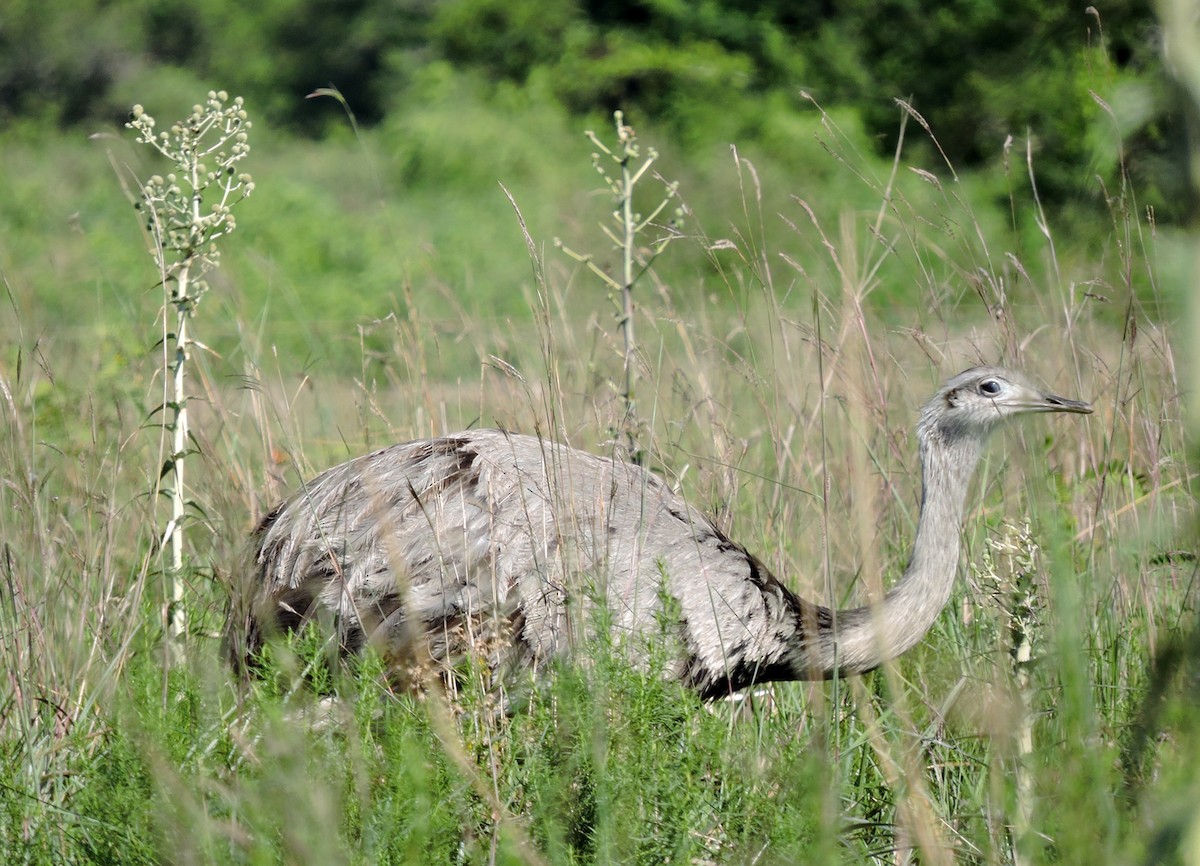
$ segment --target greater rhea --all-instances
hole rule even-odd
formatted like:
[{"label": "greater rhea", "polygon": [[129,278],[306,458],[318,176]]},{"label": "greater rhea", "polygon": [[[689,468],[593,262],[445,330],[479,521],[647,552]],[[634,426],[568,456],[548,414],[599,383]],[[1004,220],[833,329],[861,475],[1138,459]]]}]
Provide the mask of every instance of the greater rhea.
[{"label": "greater rhea", "polygon": [[230,652],[237,667],[253,662],[267,633],[321,619],[336,627],[343,651],[352,652],[370,642],[394,665],[433,663],[452,667],[464,652],[480,652],[495,671],[534,667],[572,651],[597,621],[627,646],[666,639],[667,674],[712,699],[764,681],[818,679],[866,672],[909,649],[923,637],[949,600],[959,566],[961,525],[968,486],[988,435],[1010,416],[1032,413],[1091,413],[1090,404],[1047,394],[1001,367],[975,367],[950,378],[923,407],[917,428],[922,474],[922,494],[915,538],[905,574],[877,604],[836,611],[793,594],[756,558],[649,470],[614,458],[598,456],[539,438],[496,430],[474,430],[387,447],[324,471],[271,511],[256,528],[244,587],[235,596],[229,624]]}]

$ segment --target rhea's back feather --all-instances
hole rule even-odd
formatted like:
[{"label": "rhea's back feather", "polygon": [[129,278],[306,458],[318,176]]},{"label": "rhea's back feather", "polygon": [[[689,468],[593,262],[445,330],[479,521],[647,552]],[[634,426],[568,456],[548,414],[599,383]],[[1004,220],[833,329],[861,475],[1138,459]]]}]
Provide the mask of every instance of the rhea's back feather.
[{"label": "rhea's back feather", "polygon": [[539,663],[562,653],[582,638],[597,598],[606,600],[609,626],[619,635],[644,635],[661,629],[664,601],[678,605],[679,637],[685,649],[668,673],[703,691],[729,691],[792,661],[799,602],[754,558],[647,469],[531,437],[490,429],[391,446],[332,468],[312,480],[263,519],[255,534],[255,565],[260,582],[260,607],[280,607],[295,625],[320,610],[333,613],[349,650],[370,639],[385,648],[421,648],[412,637],[430,633],[433,655],[448,654],[446,624],[505,623],[511,632],[491,664]]}]

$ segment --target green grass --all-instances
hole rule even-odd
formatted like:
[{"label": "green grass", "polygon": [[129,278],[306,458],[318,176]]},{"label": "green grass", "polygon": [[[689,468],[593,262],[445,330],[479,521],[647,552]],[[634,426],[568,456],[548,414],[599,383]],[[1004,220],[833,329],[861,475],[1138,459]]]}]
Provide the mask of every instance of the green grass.
[{"label": "green grass", "polygon": [[[625,661],[603,643],[535,686],[511,715],[499,714],[471,674],[456,694],[389,695],[372,658],[312,689],[285,651],[267,681],[239,695],[218,657],[225,584],[254,518],[305,475],[381,443],[481,424],[543,432],[595,451],[620,424],[618,340],[601,287],[551,246],[553,237],[608,256],[595,223],[606,217],[582,140],[561,117],[513,128],[522,106],[500,110],[464,94],[356,141],[303,143],[261,132],[248,165],[257,183],[197,321],[197,337],[213,346],[197,385],[188,661],[164,672],[159,504],[149,494],[163,457],[150,409],[160,399],[152,267],[103,150],[145,172],[125,143],[4,140],[11,194],[0,196],[0,244],[9,312],[0,322],[0,574],[0,860],[16,863],[319,863],[898,862],[914,847],[920,862],[1195,862],[1197,770],[1194,495],[1171,313],[1186,291],[1187,261],[1166,231],[1151,232],[1132,205],[1115,208],[1084,237],[1042,236],[1022,178],[926,178],[869,157],[856,132],[814,112],[810,128],[778,131],[756,153],[687,159],[661,143],[664,176],[682,180],[686,234],[638,288],[643,438],[652,463],[802,594],[842,603],[901,570],[917,509],[914,409],[942,377],[979,360],[1001,360],[1098,404],[1091,418],[1036,419],[1008,430],[991,448],[965,523],[969,559],[980,563],[986,539],[1027,515],[1043,556],[1035,577],[1044,607],[1033,677],[1034,753],[1019,757],[1003,614],[979,584],[967,578],[925,642],[898,663],[858,681],[775,687],[711,707]],[[496,180],[514,191],[546,272],[536,282],[522,235]],[[1032,779],[1032,803],[1018,801],[1018,761]],[[1011,832],[1023,807],[1033,816],[1024,839]]]}]

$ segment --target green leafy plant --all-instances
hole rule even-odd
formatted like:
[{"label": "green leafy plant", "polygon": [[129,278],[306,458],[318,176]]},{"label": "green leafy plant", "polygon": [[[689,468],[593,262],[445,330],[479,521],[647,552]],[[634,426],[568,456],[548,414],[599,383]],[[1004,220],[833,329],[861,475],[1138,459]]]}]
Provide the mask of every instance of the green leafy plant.
[{"label": "green leafy plant", "polygon": [[[634,314],[634,287],[677,235],[676,231],[681,212],[677,210],[671,225],[663,226],[656,222],[675,198],[679,184],[665,181],[663,195],[645,216],[634,208],[635,191],[658,159],[658,152],[651,147],[643,154],[634,129],[625,123],[624,113],[618,110],[614,114],[617,142],[615,147],[609,147],[592,131],[587,131],[587,137],[597,149],[592,156],[594,166],[603,178],[614,199],[611,223],[600,227],[621,257],[620,277],[615,277],[596,263],[592,256],[575,252],[556,239],[557,246],[600,278],[609,291],[622,337],[622,383],[620,387],[624,413],[622,426],[630,456],[636,460],[640,454],[635,431],[638,425],[635,394],[637,378],[637,350]],[[639,245],[639,239],[653,228],[658,232],[645,249]]]},{"label": "green leafy plant", "polygon": [[[172,645],[177,647],[187,627],[181,576],[184,566],[184,531],[187,509],[184,468],[189,449],[187,370],[191,351],[206,347],[192,335],[191,326],[198,304],[210,288],[205,276],[219,263],[218,240],[237,227],[231,209],[255,189],[250,174],[237,172],[237,165],[248,155],[250,122],[240,96],[231,101],[225,92],[208,92],[206,103],[195,105],[189,117],[172,125],[168,131],[155,132],[155,119],[135,104],[127,127],[136,131],[136,141],[157,151],[173,165],[174,171],[165,175],[154,174],[140,188],[141,198],[135,205],[145,218],[145,226],[164,292],[163,339],[164,400],[161,409],[170,409],[171,417],[162,427],[173,435],[168,456],[164,459],[158,482],[170,475],[171,517],[162,535],[163,547],[170,550],[165,626]],[[173,312],[174,330],[169,329]]]},{"label": "green leafy plant", "polygon": [[1041,549],[1026,519],[1021,525],[1005,522],[999,537],[986,537],[979,564],[972,564],[971,568],[985,593],[990,596],[998,615],[1008,651],[1016,727],[1013,733],[1013,756],[1016,787],[1016,807],[1013,823],[1014,845],[1014,863],[1029,862],[1020,849],[1020,843],[1034,824],[1034,788],[1029,763],[1034,750],[1035,686],[1033,675],[1038,656],[1035,647],[1041,637],[1043,604],[1039,586],[1041,575]]}]

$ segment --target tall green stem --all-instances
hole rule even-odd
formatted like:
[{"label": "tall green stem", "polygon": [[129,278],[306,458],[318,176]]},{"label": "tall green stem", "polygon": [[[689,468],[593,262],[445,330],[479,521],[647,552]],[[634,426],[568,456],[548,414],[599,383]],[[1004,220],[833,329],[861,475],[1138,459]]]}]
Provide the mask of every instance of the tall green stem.
[{"label": "tall green stem", "polygon": [[[168,132],[155,133],[155,120],[140,106],[135,106],[127,125],[138,133],[137,142],[148,145],[172,162],[178,174],[154,175],[142,185],[138,209],[145,209],[147,230],[165,294],[164,320],[169,319],[168,306],[175,309],[175,330],[163,339],[165,404],[171,408],[171,451],[158,483],[169,472],[172,478],[170,520],[161,538],[163,551],[169,550],[169,563],[165,566],[164,625],[171,660],[183,659],[183,639],[188,629],[184,588],[186,499],[185,467],[190,441],[187,387],[187,369],[192,347],[191,318],[208,285],[204,275],[218,264],[217,239],[236,228],[229,209],[254,189],[249,174],[236,174],[233,166],[247,155],[250,124],[240,97],[227,106],[228,95],[213,91],[204,105],[195,105],[190,117],[173,125]],[[211,190],[217,194],[207,213],[204,207],[205,193]]]},{"label": "tall green stem", "polygon": [[[604,178],[616,202],[611,216],[617,228],[601,227],[605,235],[621,253],[622,264],[620,280],[594,262],[591,256],[574,252],[555,238],[555,243],[574,259],[586,265],[609,289],[622,337],[622,383],[620,387],[624,415],[621,426],[630,458],[638,462],[640,452],[635,431],[638,425],[636,406],[637,369],[633,290],[635,284],[675,236],[673,227],[658,239],[648,243],[652,253],[647,257],[639,253],[638,238],[660,215],[676,194],[677,184],[666,184],[663,198],[646,218],[637,213],[634,206],[635,188],[657,159],[658,153],[652,149],[642,158],[634,129],[625,124],[623,112],[614,112],[618,146],[610,149],[593,131],[586,134],[597,150],[593,155],[593,164]],[[620,165],[619,177],[608,169],[608,159]]]},{"label": "tall green stem", "polygon": [[623,277],[621,290],[622,302],[622,318],[624,382],[623,397],[626,420],[626,433],[631,454],[636,452],[636,444],[630,428],[636,417],[635,390],[636,377],[633,291],[636,235],[637,227],[634,210],[633,193],[635,182],[630,167],[630,160],[636,154],[626,151],[621,162],[622,174],[621,187],[623,194],[621,223],[624,231],[622,244],[623,260]]},{"label": "tall green stem", "polygon": [[168,638],[173,647],[177,647],[186,631],[187,624],[183,593],[184,539],[183,523],[185,519],[185,458],[189,434],[186,386],[186,364],[189,346],[190,299],[188,294],[191,263],[189,258],[177,274],[175,292],[176,330],[172,368],[173,445],[171,461],[172,473],[170,536],[171,564],[168,573],[166,624]]}]

